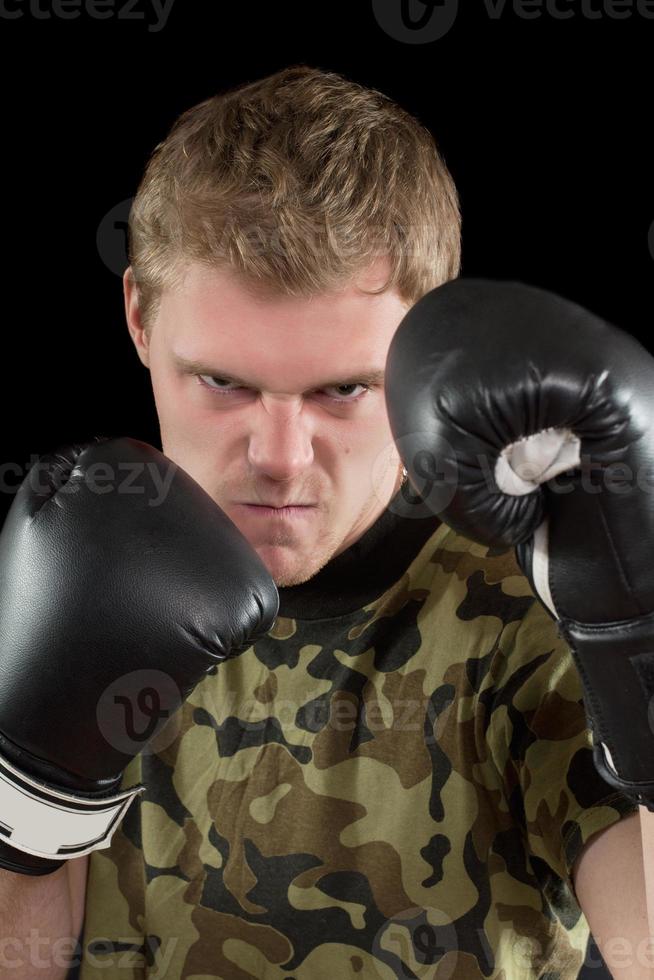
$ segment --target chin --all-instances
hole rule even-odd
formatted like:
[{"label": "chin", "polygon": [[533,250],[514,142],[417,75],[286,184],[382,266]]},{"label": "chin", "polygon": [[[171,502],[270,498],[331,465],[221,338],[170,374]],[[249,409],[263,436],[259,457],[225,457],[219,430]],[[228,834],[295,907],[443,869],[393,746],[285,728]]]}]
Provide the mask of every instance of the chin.
[{"label": "chin", "polygon": [[308,574],[310,575],[297,573],[296,575],[291,574],[291,575],[272,576],[274,582],[277,588],[286,588],[296,586],[302,584],[310,579],[316,573]]},{"label": "chin", "polygon": [[289,587],[302,584],[312,578],[328,561],[328,556],[321,560],[310,563],[302,558],[295,555],[291,556],[271,556],[267,547],[255,549],[267,569],[275,584],[279,588]]}]

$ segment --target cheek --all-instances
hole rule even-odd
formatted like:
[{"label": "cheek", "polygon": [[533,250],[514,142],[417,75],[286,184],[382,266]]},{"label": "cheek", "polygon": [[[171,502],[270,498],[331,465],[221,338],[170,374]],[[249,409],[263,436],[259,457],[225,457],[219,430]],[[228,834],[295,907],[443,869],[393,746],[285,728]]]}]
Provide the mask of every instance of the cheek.
[{"label": "cheek", "polygon": [[365,478],[366,484],[370,489],[383,495],[386,491],[387,485],[396,478],[400,459],[387,418],[377,420],[375,425],[371,425],[366,434],[366,438],[360,442],[356,455],[359,462],[359,471],[365,471]]},{"label": "cheek", "polygon": [[157,370],[156,364],[153,364],[150,371],[152,388],[157,410],[160,416],[167,416],[171,414],[178,398],[173,381],[169,376],[160,370]]},{"label": "cheek", "polygon": [[324,455],[321,450],[326,450],[328,458],[350,470],[356,469],[370,471],[377,465],[378,458],[386,452],[390,457],[394,450],[394,444],[386,413],[380,417],[379,412],[371,412],[369,417],[349,421],[341,420],[337,426],[317,428],[314,446],[321,447],[319,455]]},{"label": "cheek", "polygon": [[160,375],[152,378],[153,393],[162,439],[171,452],[188,454],[203,446],[207,439],[206,428],[198,419],[191,400],[178,379]]},{"label": "cheek", "polygon": [[369,456],[376,456],[385,449],[392,450],[394,446],[393,438],[387,415],[384,413],[381,417],[377,416],[371,419],[369,424],[361,435],[359,441],[363,448],[363,451]]},{"label": "cheek", "polygon": [[160,418],[165,419],[168,425],[184,424],[184,420],[192,417],[194,410],[193,400],[187,385],[183,383],[183,380],[169,373],[161,372],[156,374],[152,371],[152,384],[154,396]]}]

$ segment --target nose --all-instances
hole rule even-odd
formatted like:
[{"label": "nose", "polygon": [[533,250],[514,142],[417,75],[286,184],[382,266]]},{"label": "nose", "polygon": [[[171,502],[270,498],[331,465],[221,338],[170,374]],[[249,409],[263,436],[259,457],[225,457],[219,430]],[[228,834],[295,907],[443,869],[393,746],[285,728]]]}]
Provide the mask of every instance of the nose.
[{"label": "nose", "polygon": [[262,394],[258,402],[256,415],[249,440],[248,459],[251,466],[259,473],[279,481],[289,481],[301,474],[313,461],[312,433],[309,422],[302,410],[302,399],[292,395],[274,395]]}]

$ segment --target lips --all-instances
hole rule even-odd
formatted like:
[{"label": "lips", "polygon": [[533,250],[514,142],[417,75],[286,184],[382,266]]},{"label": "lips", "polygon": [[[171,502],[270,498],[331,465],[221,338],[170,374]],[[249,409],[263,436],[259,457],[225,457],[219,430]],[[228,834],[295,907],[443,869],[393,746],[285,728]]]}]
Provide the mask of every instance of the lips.
[{"label": "lips", "polygon": [[282,504],[272,503],[267,503],[258,501],[256,502],[242,502],[250,506],[258,506],[276,509],[281,509],[291,507],[308,507],[315,506],[315,504],[310,504],[291,501]]},{"label": "lips", "polygon": [[268,505],[244,503],[237,505],[242,511],[256,517],[275,519],[293,519],[308,518],[313,510],[318,509],[313,505],[287,505],[283,507],[275,507]]}]

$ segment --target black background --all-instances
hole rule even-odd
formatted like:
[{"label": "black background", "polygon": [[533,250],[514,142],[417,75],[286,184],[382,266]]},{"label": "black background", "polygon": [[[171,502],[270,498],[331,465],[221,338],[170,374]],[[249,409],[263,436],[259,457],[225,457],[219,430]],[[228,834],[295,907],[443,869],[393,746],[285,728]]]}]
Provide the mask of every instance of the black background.
[{"label": "black background", "polygon": [[[651,86],[654,21],[624,6],[619,20],[606,0],[558,0],[558,9],[574,14],[566,20],[531,3],[529,19],[507,1],[500,16],[491,16],[482,0],[468,0],[445,36],[427,43],[404,43],[382,28],[370,0],[228,4],[212,0],[176,0],[164,29],[150,30],[156,19],[150,2],[139,0],[129,13],[125,0],[116,0],[109,19],[44,17],[53,0],[40,0],[40,16],[19,0],[5,0],[4,10],[22,13],[15,19],[0,16],[2,90],[3,252],[2,414],[3,514],[10,504],[18,470],[25,472],[31,456],[93,433],[128,435],[159,445],[149,377],[137,357],[125,325],[120,273],[124,267],[126,202],[134,194],[149,153],[184,109],[223,89],[298,63],[334,70],[391,96],[430,127],[459,188],[463,214],[463,275],[518,279],[562,293],[637,335],[651,352],[652,226],[654,220]],[[601,968],[583,974],[601,980]]]}]

